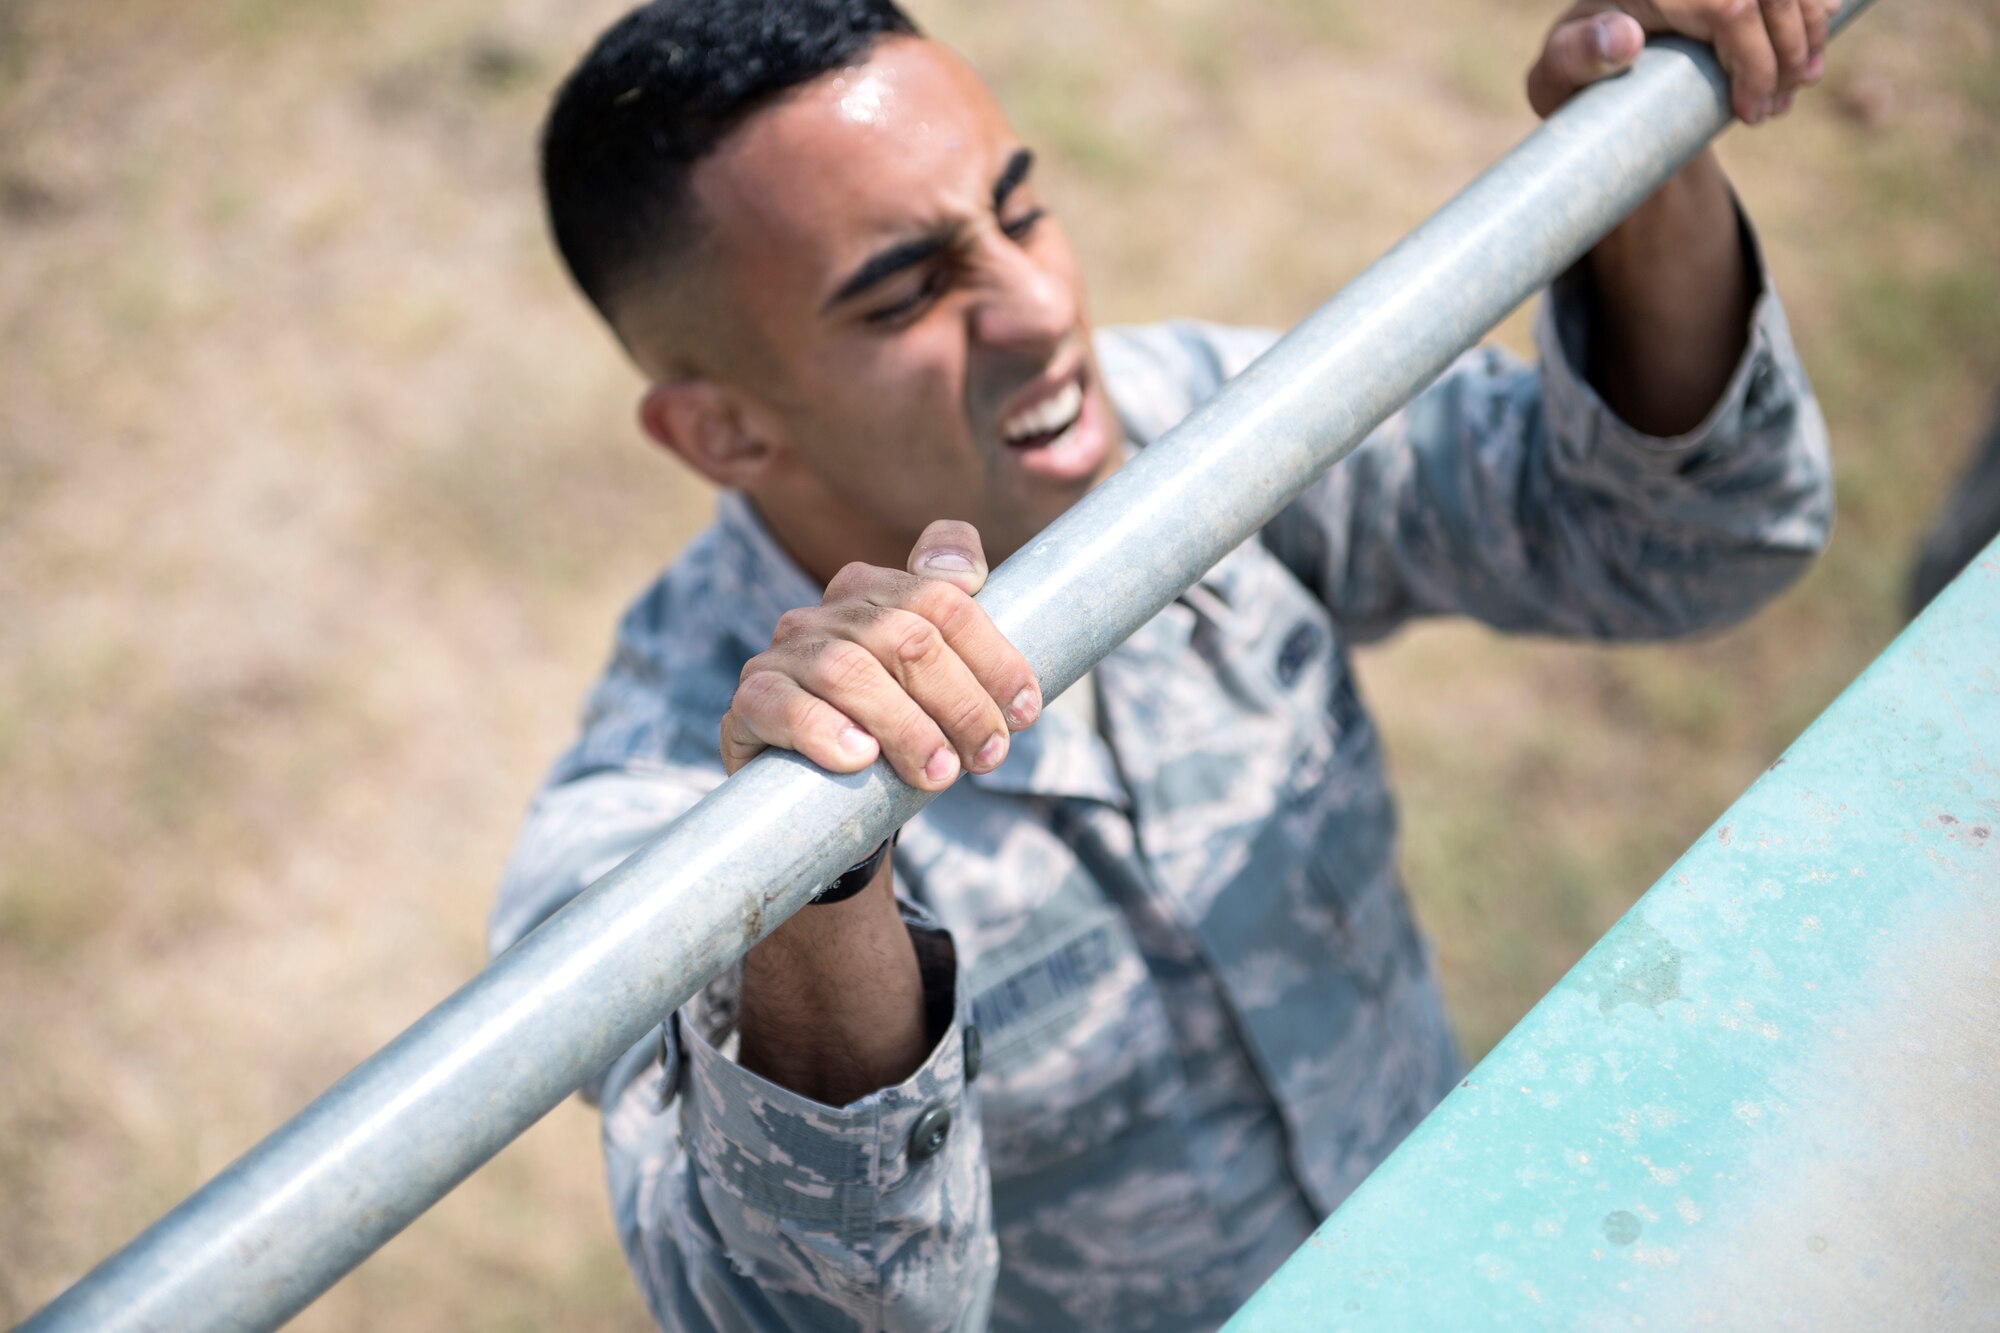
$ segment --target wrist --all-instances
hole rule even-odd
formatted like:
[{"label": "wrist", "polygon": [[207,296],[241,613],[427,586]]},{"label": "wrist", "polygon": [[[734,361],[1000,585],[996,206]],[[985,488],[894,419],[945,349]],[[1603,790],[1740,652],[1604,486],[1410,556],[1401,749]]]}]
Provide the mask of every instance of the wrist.
[{"label": "wrist", "polygon": [[1616,287],[1647,288],[1661,268],[1689,261],[1714,263],[1716,256],[1735,251],[1737,239],[1736,211],[1728,180],[1712,148],[1703,149],[1591,248],[1588,258],[1595,280]]},{"label": "wrist", "polygon": [[838,1107],[905,1078],[921,1063],[928,1046],[922,978],[914,945],[895,900],[889,859],[885,859],[867,888],[845,901],[802,909],[744,956],[739,1061],[749,1071],[822,1103]]},{"label": "wrist", "polygon": [[1594,247],[1587,259],[1593,336],[1585,373],[1615,414],[1633,428],[1655,437],[1673,437],[1700,424],[1722,392],[1745,346],[1756,284],[1737,210],[1725,175],[1712,153],[1704,151]]},{"label": "wrist", "polygon": [[892,852],[897,836],[892,832],[872,853],[844,871],[809,901],[809,906],[825,906],[847,901],[872,885]]}]

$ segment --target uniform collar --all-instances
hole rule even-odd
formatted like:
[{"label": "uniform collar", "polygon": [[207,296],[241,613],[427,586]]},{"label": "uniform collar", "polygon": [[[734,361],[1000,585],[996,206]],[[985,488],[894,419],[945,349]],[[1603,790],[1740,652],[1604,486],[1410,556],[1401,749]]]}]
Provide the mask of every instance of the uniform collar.
[{"label": "uniform collar", "polygon": [[779,544],[747,498],[741,492],[726,490],[719,492],[712,529],[722,567],[740,572],[735,584],[740,594],[729,606],[709,609],[727,629],[759,651],[769,644],[779,620],[786,611],[817,605],[823,598],[823,586],[799,566]]}]

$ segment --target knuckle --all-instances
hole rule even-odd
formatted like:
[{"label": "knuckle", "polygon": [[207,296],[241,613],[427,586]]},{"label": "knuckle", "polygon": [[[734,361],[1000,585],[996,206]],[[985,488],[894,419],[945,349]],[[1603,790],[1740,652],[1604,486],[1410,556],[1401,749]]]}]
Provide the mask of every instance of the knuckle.
[{"label": "knuckle", "polygon": [[831,643],[845,639],[865,643],[866,631],[880,620],[883,609],[871,600],[851,599],[827,608],[825,615],[825,636]]},{"label": "knuckle", "polygon": [[734,712],[725,714],[719,732],[719,749],[726,755],[735,755],[754,751],[762,745],[744,725],[740,718]]},{"label": "knuckle", "polygon": [[1035,670],[1023,655],[1011,644],[1003,641],[1004,651],[998,662],[997,675],[1002,687],[1001,701],[1009,701],[1023,689],[1039,687]]},{"label": "knuckle", "polygon": [[801,690],[793,692],[786,700],[784,706],[785,720],[795,735],[824,729],[826,716],[831,710],[823,701]]},{"label": "knuckle", "polygon": [[899,752],[915,758],[919,766],[943,741],[942,733],[934,722],[919,710],[912,709],[907,717],[895,727]]},{"label": "knuckle", "polygon": [[834,636],[834,627],[839,624],[849,604],[837,604],[826,607],[801,608],[787,612],[781,617],[775,630],[772,646],[766,655],[780,657],[816,651],[816,645]]},{"label": "knuckle", "polygon": [[952,584],[937,580],[922,580],[918,586],[910,590],[907,603],[910,610],[942,629],[948,622],[955,621],[964,609],[972,604],[969,596]]},{"label": "knuckle", "polygon": [[966,738],[974,748],[995,732],[1003,732],[1007,730],[996,706],[982,693],[961,700],[954,710],[948,729],[953,736]]},{"label": "knuckle", "polygon": [[889,619],[888,630],[895,659],[904,666],[913,667],[925,665],[934,660],[942,646],[942,638],[936,626],[929,620],[915,614],[899,613]]},{"label": "knuckle", "polygon": [[733,707],[724,717],[721,730],[724,741],[741,746],[762,744],[744,712]]},{"label": "knuckle", "polygon": [[869,602],[874,605],[890,607],[907,605],[913,593],[930,581],[901,570],[878,570],[871,584]]},{"label": "knuckle", "polygon": [[778,672],[760,670],[746,675],[741,682],[732,702],[730,712],[742,726],[754,717],[769,712],[779,702],[785,680]]},{"label": "knuckle", "polygon": [[848,595],[851,590],[867,585],[878,570],[862,561],[851,561],[841,567],[827,585],[827,601]]},{"label": "knuckle", "polygon": [[856,600],[842,604],[834,618],[839,625],[853,633],[864,633],[881,621],[885,614],[885,609],[871,602]]},{"label": "knuckle", "polygon": [[851,695],[864,691],[872,682],[878,666],[874,658],[866,649],[849,641],[837,640],[828,643],[815,659],[812,669],[815,682],[823,687],[818,693]]}]

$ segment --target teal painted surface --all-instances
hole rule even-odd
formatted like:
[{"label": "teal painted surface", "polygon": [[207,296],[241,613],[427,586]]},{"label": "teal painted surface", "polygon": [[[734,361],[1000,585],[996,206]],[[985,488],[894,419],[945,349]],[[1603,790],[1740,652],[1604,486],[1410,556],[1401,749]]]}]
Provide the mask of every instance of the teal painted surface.
[{"label": "teal painted surface", "polygon": [[2000,1329],[2000,543],[1995,543],[1715,824],[1237,1315],[1231,1333],[1311,1329]]}]

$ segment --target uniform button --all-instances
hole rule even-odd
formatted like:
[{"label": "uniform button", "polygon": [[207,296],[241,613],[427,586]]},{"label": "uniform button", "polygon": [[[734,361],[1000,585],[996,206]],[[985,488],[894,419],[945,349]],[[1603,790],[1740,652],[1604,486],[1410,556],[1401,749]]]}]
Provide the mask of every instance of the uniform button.
[{"label": "uniform button", "polygon": [[952,1116],[946,1107],[934,1105],[925,1110],[920,1116],[913,1129],[908,1150],[911,1160],[920,1161],[930,1158],[941,1150],[949,1136]]},{"label": "uniform button", "polygon": [[980,1071],[983,1052],[982,1038],[977,1027],[968,1025],[964,1034],[963,1073],[965,1081],[969,1083],[977,1079]]}]

